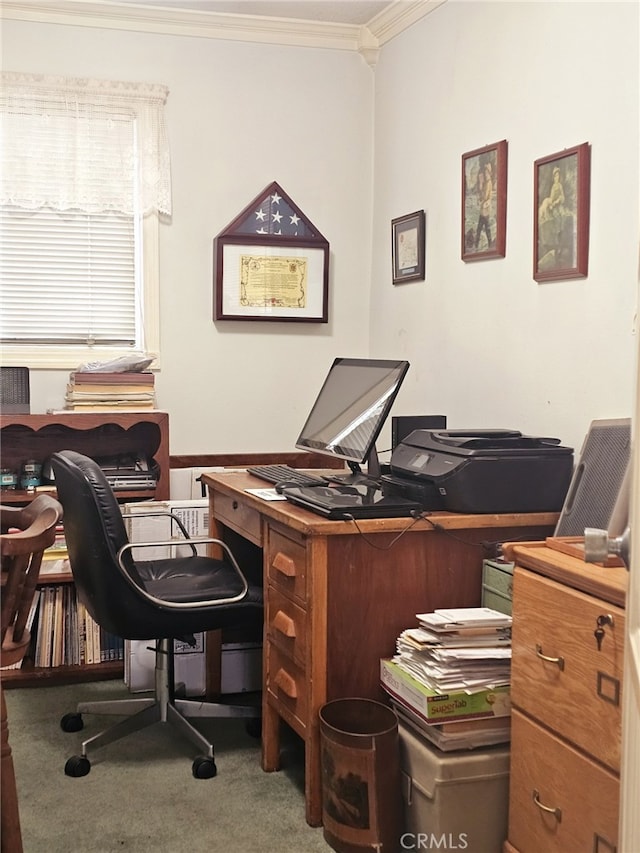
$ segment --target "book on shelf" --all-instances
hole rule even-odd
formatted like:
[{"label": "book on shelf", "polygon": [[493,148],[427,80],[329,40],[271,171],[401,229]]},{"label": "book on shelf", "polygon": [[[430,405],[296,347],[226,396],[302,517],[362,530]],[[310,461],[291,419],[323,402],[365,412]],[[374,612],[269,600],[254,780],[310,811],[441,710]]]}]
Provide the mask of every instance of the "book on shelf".
[{"label": "book on shelf", "polygon": [[58,409],[48,410],[48,414],[67,414],[73,412],[84,413],[97,411],[114,412],[128,412],[153,411],[156,407],[153,401],[136,402],[132,401],[112,401],[104,403],[96,401],[94,402],[78,403],[76,402],[70,403],[62,409]]},{"label": "book on shelf", "polygon": [[67,390],[65,400],[73,402],[83,402],[102,401],[107,402],[112,400],[121,401],[128,400],[153,401],[155,398],[155,392],[153,388],[150,389],[143,386],[104,386],[100,389],[97,385],[95,389],[89,390],[83,390],[75,389],[71,386],[67,386]]},{"label": "book on shelf", "polygon": [[72,404],[68,407],[57,409],[52,408],[47,410],[47,415],[61,415],[91,413],[91,412],[100,411],[116,413],[156,411],[156,407],[153,403],[132,405],[129,401],[126,405],[117,405],[112,403],[106,404],[96,403],[98,404]]},{"label": "book on shelf", "polygon": [[90,371],[72,371],[69,375],[69,384],[77,386],[78,388],[90,385],[92,386],[97,385],[101,386],[108,385],[136,385],[153,386],[155,381],[155,375],[152,371],[136,372],[112,372]]},{"label": "book on shelf", "polygon": [[33,624],[32,640],[33,644],[32,661],[37,668],[54,668],[67,665],[98,664],[102,662],[124,660],[124,640],[103,631],[94,621],[82,603],[78,601],[75,588],[70,584],[51,585],[42,586],[39,591],[39,602]]}]

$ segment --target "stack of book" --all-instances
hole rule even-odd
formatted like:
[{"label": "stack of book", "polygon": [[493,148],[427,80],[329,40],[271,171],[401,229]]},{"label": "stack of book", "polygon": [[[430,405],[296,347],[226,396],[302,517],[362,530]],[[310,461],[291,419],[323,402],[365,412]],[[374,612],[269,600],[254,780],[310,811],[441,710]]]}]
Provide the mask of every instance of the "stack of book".
[{"label": "stack of book", "polygon": [[31,645],[27,656],[36,667],[53,667],[94,664],[124,659],[124,641],[100,628],[77,598],[75,586],[68,584],[40,586],[34,606],[34,612],[31,618]]},{"label": "stack of book", "polygon": [[474,748],[508,741],[510,737],[511,616],[485,607],[439,610],[429,613],[417,614],[418,626],[406,629],[397,639],[395,657],[381,660],[381,683],[399,714],[418,726],[429,740],[444,750]]},{"label": "stack of book", "polygon": [[76,371],[70,373],[65,396],[65,409],[74,411],[119,410],[137,411],[155,408],[155,394],[154,375],[151,371],[139,372],[120,372]]}]

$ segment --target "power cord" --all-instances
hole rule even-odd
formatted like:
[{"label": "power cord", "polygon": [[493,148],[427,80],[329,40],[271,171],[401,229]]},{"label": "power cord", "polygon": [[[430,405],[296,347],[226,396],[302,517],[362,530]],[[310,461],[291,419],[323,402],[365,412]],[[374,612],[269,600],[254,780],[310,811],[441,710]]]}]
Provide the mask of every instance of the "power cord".
[{"label": "power cord", "polygon": [[[432,517],[432,513],[428,511],[418,511],[415,510],[411,512],[412,521],[386,545],[382,546],[370,538],[360,527],[357,519],[347,513],[343,515],[344,520],[352,521],[363,539],[372,547],[382,551],[390,550],[398,541],[404,535],[414,527],[418,522],[423,520],[428,522],[434,530],[461,544],[473,547],[480,546],[489,557],[497,557],[500,553],[505,540],[494,541],[484,540],[479,542],[466,539],[457,535],[439,523]],[[520,540],[528,539],[524,536]],[[519,541],[517,539],[508,541]]]}]

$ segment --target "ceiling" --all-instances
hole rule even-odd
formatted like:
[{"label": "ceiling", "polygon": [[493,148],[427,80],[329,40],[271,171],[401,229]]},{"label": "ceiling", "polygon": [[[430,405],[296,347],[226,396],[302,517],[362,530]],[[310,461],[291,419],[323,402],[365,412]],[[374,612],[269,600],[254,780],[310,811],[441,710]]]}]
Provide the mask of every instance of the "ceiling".
[{"label": "ceiling", "polygon": [[118,0],[119,3],[129,6],[151,6],[159,8],[206,13],[239,14],[252,16],[273,17],[356,25],[364,25],[388,7],[395,5],[391,0]]}]

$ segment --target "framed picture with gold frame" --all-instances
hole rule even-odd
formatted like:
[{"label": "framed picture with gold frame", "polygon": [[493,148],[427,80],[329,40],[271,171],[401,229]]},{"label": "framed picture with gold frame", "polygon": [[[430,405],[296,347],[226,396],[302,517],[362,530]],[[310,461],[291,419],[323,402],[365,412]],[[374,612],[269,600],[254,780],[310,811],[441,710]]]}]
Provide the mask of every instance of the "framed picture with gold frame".
[{"label": "framed picture with gold frame", "polygon": [[328,285],[329,243],[275,181],[250,203],[214,240],[214,320],[250,320],[328,323]]}]

